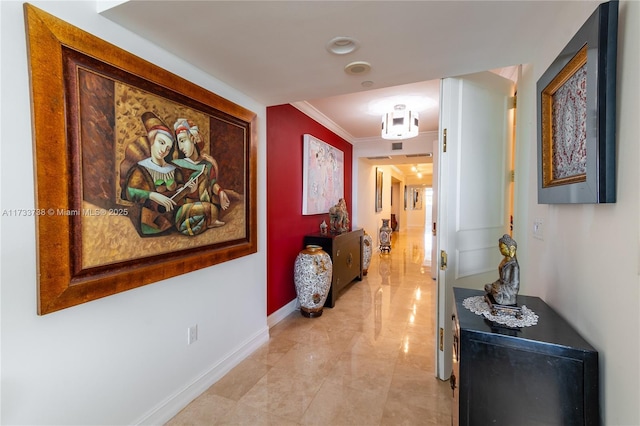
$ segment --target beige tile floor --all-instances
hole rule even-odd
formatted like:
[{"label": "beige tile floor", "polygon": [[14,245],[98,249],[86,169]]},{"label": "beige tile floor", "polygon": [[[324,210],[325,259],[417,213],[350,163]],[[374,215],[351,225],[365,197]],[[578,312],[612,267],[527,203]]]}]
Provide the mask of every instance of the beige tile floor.
[{"label": "beige tile floor", "polygon": [[167,425],[336,425],[451,425],[451,390],[448,383],[435,378],[434,348],[436,291],[425,256],[423,230],[394,233],[391,254],[373,254],[368,273],[362,281],[355,281],[343,291],[333,309],[325,308],[322,316],[311,319],[303,317],[297,310],[270,330],[270,340],[180,412]]}]

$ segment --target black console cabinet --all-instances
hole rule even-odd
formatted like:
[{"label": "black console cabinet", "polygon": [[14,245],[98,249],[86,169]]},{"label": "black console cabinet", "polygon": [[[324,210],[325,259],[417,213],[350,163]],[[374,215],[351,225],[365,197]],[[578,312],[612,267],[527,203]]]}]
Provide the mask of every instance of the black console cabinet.
[{"label": "black console cabinet", "polygon": [[362,280],[363,275],[362,266],[362,240],[365,233],[362,229],[352,231],[339,234],[315,234],[304,236],[304,245],[317,245],[321,246],[323,250],[329,254],[332,260],[333,270],[331,288],[324,306],[333,308],[340,291],[344,287],[355,279]]},{"label": "black console cabinet", "polygon": [[538,325],[516,329],[500,327],[465,308],[462,303],[467,297],[483,295],[483,291],[454,288],[454,338],[453,371],[451,381],[454,392],[453,425],[563,425],[599,425],[598,353],[564,320],[539,298],[518,295],[517,305],[525,305],[539,316]]}]

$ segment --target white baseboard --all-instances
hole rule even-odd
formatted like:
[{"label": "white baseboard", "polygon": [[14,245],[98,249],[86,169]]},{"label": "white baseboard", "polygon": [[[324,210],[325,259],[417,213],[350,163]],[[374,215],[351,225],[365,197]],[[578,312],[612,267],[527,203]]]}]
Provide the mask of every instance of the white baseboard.
[{"label": "white baseboard", "polygon": [[269,328],[271,328],[281,321],[294,311],[299,310],[299,306],[297,298],[296,298],[278,310],[267,317],[267,324]]},{"label": "white baseboard", "polygon": [[269,340],[269,332],[268,327],[265,327],[241,345],[233,352],[228,355],[191,383],[168,398],[142,417],[139,421],[134,423],[138,425],[161,425],[166,423],[190,403],[261,346]]},{"label": "white baseboard", "polygon": [[157,407],[146,414],[134,424],[139,425],[158,425],[165,424],[185,407],[261,346],[269,340],[269,329],[281,321],[294,311],[299,310],[298,300],[294,299],[286,305],[267,317],[267,326],[250,338],[236,350],[216,364],[195,380],[158,405]]}]

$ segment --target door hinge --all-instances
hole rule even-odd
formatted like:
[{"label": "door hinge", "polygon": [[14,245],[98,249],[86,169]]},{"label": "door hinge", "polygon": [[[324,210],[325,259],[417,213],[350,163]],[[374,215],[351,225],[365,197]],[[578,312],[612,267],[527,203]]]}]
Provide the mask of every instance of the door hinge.
[{"label": "door hinge", "polygon": [[515,172],[513,169],[510,173],[510,180],[512,183],[515,182]]},{"label": "door hinge", "polygon": [[446,251],[442,250],[441,249],[440,258],[440,269],[442,270],[446,270],[447,268],[447,255]]},{"label": "door hinge", "polygon": [[513,97],[509,97],[509,109],[513,109],[517,108],[517,96],[514,95]]},{"label": "door hinge", "polygon": [[444,129],[443,132],[443,152],[446,153],[447,151],[447,129]]},{"label": "door hinge", "polygon": [[444,329],[441,327],[439,330],[439,349],[440,351],[444,351]]}]

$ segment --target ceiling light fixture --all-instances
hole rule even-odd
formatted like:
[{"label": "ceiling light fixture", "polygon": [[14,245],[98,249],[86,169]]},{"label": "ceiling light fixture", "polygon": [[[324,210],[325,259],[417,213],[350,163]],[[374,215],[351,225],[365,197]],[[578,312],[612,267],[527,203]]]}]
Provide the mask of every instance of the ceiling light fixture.
[{"label": "ceiling light fixture", "polygon": [[395,106],[393,111],[387,113],[382,116],[382,130],[381,135],[383,139],[392,140],[398,140],[411,138],[417,136],[419,132],[419,117],[417,112],[409,110],[407,110],[405,104],[399,104]]}]

